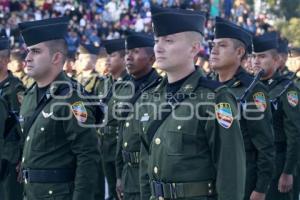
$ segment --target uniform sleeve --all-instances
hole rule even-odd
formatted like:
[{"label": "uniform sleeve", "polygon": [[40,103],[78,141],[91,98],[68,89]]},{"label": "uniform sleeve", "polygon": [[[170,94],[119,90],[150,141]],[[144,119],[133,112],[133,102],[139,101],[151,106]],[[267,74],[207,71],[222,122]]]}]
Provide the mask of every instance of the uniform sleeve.
[{"label": "uniform sleeve", "polygon": [[206,126],[206,132],[209,146],[211,150],[212,160],[215,166],[217,175],[216,180],[216,189],[218,196],[218,200],[242,200],[244,195],[245,177],[246,173],[244,144],[238,120],[233,118],[237,115],[237,105],[234,96],[225,87],[217,92],[215,99],[215,109],[212,105],[208,108],[211,113],[215,113],[216,119],[208,120]]},{"label": "uniform sleeve", "polygon": [[[100,153],[98,147],[98,143],[97,134],[95,128],[89,128],[82,126],[89,124],[89,125],[94,124],[94,117],[91,111],[88,107],[82,107],[81,101],[75,102],[78,103],[77,108],[81,105],[81,110],[82,112],[80,116],[78,116],[80,108],[79,110],[72,110],[76,108],[71,108],[72,118],[64,121],[64,128],[67,135],[67,139],[71,141],[71,152],[75,155],[76,159],[75,185],[74,186],[73,200],[83,200],[81,199],[90,200],[94,200],[94,190],[97,178],[97,170],[100,159]],[[87,111],[86,122],[85,120],[84,111]],[[74,113],[78,113],[76,118]],[[78,118],[81,116],[82,118]]]},{"label": "uniform sleeve", "polygon": [[[122,171],[124,163],[123,162],[122,152],[123,136],[123,125],[120,125],[120,130],[118,134],[117,146],[116,155],[116,160],[115,158],[116,166],[116,173],[117,179],[121,179],[122,175]],[[123,124],[122,122],[121,124]]]},{"label": "uniform sleeve", "polygon": [[298,155],[300,140],[300,127],[299,96],[299,91],[295,87],[291,87],[281,97],[282,105],[284,116],[283,115],[284,125],[284,130],[286,134],[287,143],[287,147],[286,158],[283,173],[290,174],[294,173],[294,171],[296,168]]},{"label": "uniform sleeve", "polygon": [[250,112],[246,112],[243,114],[246,118],[247,130],[250,136],[251,141],[255,147],[255,151],[257,154],[257,178],[255,191],[263,193],[266,193],[271,181],[273,175],[274,169],[275,150],[274,141],[274,133],[272,125],[272,117],[270,104],[267,97],[266,92],[263,88],[256,88],[255,92],[254,92],[249,96],[248,101],[250,104],[247,105],[247,110],[250,110]]},{"label": "uniform sleeve", "polygon": [[[4,135],[5,127],[5,122],[8,116],[8,113],[7,106],[3,99],[0,99],[0,114],[1,112],[0,117],[0,139],[2,140]],[[0,152],[2,152],[1,150]]]}]

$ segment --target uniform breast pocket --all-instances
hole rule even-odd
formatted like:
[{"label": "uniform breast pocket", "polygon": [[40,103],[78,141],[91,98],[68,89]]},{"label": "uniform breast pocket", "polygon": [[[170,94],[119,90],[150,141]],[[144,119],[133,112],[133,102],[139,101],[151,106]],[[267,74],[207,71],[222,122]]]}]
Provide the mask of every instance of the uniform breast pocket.
[{"label": "uniform breast pocket", "polygon": [[46,151],[50,150],[51,147],[54,147],[54,142],[55,138],[53,137],[54,129],[55,125],[50,122],[42,123],[36,123],[36,127],[32,138],[32,149],[36,151]]},{"label": "uniform breast pocket", "polygon": [[177,130],[168,130],[165,138],[167,146],[167,151],[168,155],[194,155],[198,153],[199,152],[199,148],[198,139],[196,135],[192,129],[189,133],[188,131],[181,128],[182,127],[178,125]]}]

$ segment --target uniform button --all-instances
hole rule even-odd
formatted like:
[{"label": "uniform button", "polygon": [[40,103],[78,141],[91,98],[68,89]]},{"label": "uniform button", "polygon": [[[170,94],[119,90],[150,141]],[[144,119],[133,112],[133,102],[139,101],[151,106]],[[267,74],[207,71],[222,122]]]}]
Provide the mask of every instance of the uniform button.
[{"label": "uniform button", "polygon": [[22,156],[22,162],[26,161],[25,160],[24,156],[23,158]]},{"label": "uniform button", "polygon": [[126,142],[124,142],[124,147],[127,147],[128,145],[128,143]]},{"label": "uniform button", "polygon": [[125,126],[128,127],[129,127],[129,122],[126,122]]},{"label": "uniform button", "polygon": [[161,139],[160,138],[156,138],[155,140],[155,144],[159,145],[161,143]]},{"label": "uniform button", "polygon": [[164,198],[162,197],[157,198],[160,200],[164,200]]},{"label": "uniform button", "polygon": [[145,127],[142,128],[143,132],[145,132]]},{"label": "uniform button", "polygon": [[211,189],[207,191],[209,192],[207,193],[212,194],[212,190]]},{"label": "uniform button", "polygon": [[178,128],[176,129],[181,130],[182,127],[180,125],[176,127]]},{"label": "uniform button", "polygon": [[50,190],[48,192],[50,195],[54,193],[52,192],[54,191]]},{"label": "uniform button", "polygon": [[29,135],[28,137],[27,135],[26,141],[29,141],[30,139]]},{"label": "uniform button", "polygon": [[22,133],[24,130],[22,127],[21,129]]},{"label": "uniform button", "polygon": [[158,167],[155,166],[154,169],[154,173],[157,174],[158,172]]},{"label": "uniform button", "polygon": [[39,130],[44,131],[45,130],[44,127],[40,127],[42,128]]},{"label": "uniform button", "polygon": [[210,188],[211,187],[211,183],[208,183],[208,187]]}]

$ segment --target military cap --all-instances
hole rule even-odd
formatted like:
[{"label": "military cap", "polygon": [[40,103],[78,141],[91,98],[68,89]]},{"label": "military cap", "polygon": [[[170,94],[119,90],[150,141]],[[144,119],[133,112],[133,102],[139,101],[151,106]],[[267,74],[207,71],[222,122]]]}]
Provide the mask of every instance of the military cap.
[{"label": "military cap", "polygon": [[89,54],[98,55],[100,51],[100,46],[96,46],[92,44],[86,44],[82,43],[79,48],[79,53],[85,54]]},{"label": "military cap", "polygon": [[177,33],[189,31],[193,31],[198,32],[202,34],[204,33],[205,16],[202,12],[180,9],[167,8],[163,8],[153,5],[151,7],[151,14],[153,25],[155,35],[159,37],[159,36],[163,36]]},{"label": "military cap", "polygon": [[62,39],[66,36],[68,28],[68,21],[69,21],[67,17],[62,17],[58,18],[51,18],[43,20],[39,20],[35,21],[20,23],[18,24],[20,31],[27,46],[31,46],[42,42],[53,40]]},{"label": "military cap", "polygon": [[279,38],[278,41],[278,46],[277,51],[280,53],[288,54],[289,52],[288,44],[288,40],[284,38]]},{"label": "military cap", "polygon": [[6,37],[0,37],[0,51],[3,50],[11,49],[10,48],[10,43],[8,38]]},{"label": "military cap", "polygon": [[109,40],[103,41],[103,44],[108,54],[111,54],[118,51],[125,50],[125,39],[112,39],[114,40]]},{"label": "military cap", "polygon": [[247,48],[246,50],[250,53],[251,53],[252,47],[252,36],[251,32],[233,23],[219,17],[216,17],[215,32],[215,37],[216,39],[221,38],[229,38],[236,39],[244,43]]},{"label": "military cap", "polygon": [[126,38],[125,45],[126,49],[131,49],[145,47],[154,47],[154,37],[149,35],[149,34],[134,32],[130,31],[126,31]]},{"label": "military cap", "polygon": [[264,35],[254,37],[253,40],[254,52],[258,52],[256,53],[262,52],[273,49],[276,49],[277,51],[278,45],[278,34],[275,32],[270,32],[263,34]]}]

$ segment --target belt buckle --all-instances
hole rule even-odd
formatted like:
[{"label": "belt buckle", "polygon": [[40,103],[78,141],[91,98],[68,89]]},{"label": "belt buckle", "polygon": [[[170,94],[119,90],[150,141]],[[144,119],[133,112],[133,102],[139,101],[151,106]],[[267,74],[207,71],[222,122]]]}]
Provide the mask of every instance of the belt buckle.
[{"label": "belt buckle", "polygon": [[163,187],[162,183],[158,181],[154,181],[153,183],[154,187],[154,191],[156,199],[157,198],[163,198],[164,196]]},{"label": "belt buckle", "polygon": [[170,191],[171,199],[177,199],[177,195],[176,184],[174,183],[170,183],[169,185]]}]

